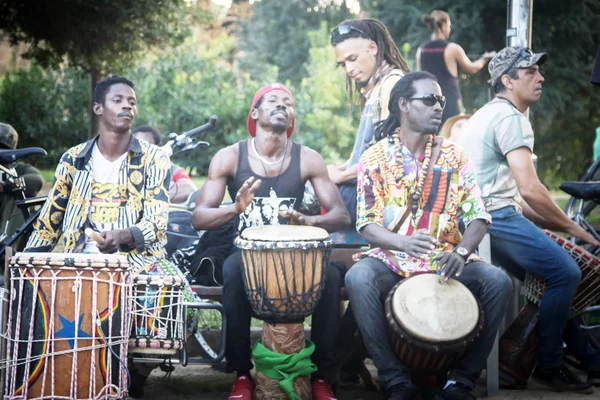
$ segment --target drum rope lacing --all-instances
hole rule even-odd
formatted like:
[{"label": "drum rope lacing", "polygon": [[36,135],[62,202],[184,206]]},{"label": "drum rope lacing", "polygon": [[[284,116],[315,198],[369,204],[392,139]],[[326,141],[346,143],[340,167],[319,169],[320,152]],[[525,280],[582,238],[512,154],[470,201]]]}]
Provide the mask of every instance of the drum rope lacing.
[{"label": "drum rope lacing", "polygon": [[[92,336],[83,340],[91,340],[94,345],[79,347],[77,342],[83,339],[78,335],[79,326],[75,323],[75,337],[55,339],[54,314],[56,307],[58,281],[64,280],[75,281],[71,289],[75,297],[75,315],[80,315],[81,310],[82,286],[82,281],[90,281],[92,285],[92,308],[97,309],[98,284],[108,284],[109,290],[107,303],[111,305],[108,309],[111,317],[114,311],[112,307],[115,296],[114,288],[118,287],[122,290],[126,290],[124,279],[114,280],[122,275],[122,269],[111,271],[94,269],[91,277],[81,275],[89,273],[90,268],[75,270],[75,277],[59,277],[61,271],[73,271],[74,267],[61,270],[45,265],[34,268],[30,265],[10,269],[13,284],[19,282],[19,302],[17,306],[15,329],[15,340],[12,336],[10,323],[5,334],[1,335],[7,340],[7,359],[2,367],[11,368],[9,393],[14,393],[17,385],[17,366],[25,365],[23,377],[30,377],[30,367],[33,362],[48,358],[50,359],[44,364],[42,376],[41,393],[45,394],[46,379],[48,372],[48,362],[53,366],[55,357],[65,354],[73,354],[70,392],[70,397],[55,396],[55,371],[52,367],[51,380],[51,392],[54,398],[80,398],[77,393],[78,370],[77,365],[77,354],[84,351],[91,351],[90,373],[91,379],[89,385],[90,394],[96,392],[94,398],[117,398],[121,394],[118,389],[123,387],[123,373],[119,374],[119,386],[109,382],[98,391],[94,391],[96,383],[95,367],[96,369],[95,350],[107,348],[116,355],[111,347],[120,344],[121,357],[117,357],[122,364],[125,353],[128,336],[124,337],[124,332],[128,332],[127,318],[121,318],[121,336],[107,339],[103,333],[100,325],[100,319],[95,321],[100,327],[98,331],[106,344],[94,344],[101,338],[96,335],[96,330],[91,330]],[[40,292],[40,284],[45,281],[51,281],[51,291],[50,306],[48,318],[48,335],[54,339],[30,340],[20,340],[22,305],[24,282],[29,282],[32,286],[32,292],[34,305]],[[73,340],[73,349],[60,351],[53,351],[55,341]],[[11,360],[11,351],[18,352],[19,343],[27,343],[26,358],[22,359],[16,358]],[[38,356],[32,356],[33,345],[38,342],[45,342],[48,346],[46,352]],[[37,308],[33,307],[29,323],[29,339],[33,336],[33,331]],[[22,395],[16,398],[26,397],[30,385],[25,381]],[[107,376],[112,376],[112,363],[107,362]],[[11,321],[14,308],[10,306],[8,320]],[[100,278],[99,274],[108,272],[109,279]],[[126,309],[125,298],[121,297],[121,308]],[[109,330],[112,333],[112,318],[108,318]],[[51,276],[41,276],[42,272],[51,271]],[[15,300],[17,293],[13,291],[12,300]],[[6,396],[8,400],[13,396]]]}]

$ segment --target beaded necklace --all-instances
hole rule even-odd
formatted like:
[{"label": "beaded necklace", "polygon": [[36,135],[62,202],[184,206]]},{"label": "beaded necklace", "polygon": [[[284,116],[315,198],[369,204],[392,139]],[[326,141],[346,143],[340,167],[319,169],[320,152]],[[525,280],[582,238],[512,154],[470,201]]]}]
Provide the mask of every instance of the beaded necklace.
[{"label": "beaded necklace", "polygon": [[404,160],[401,149],[400,128],[397,128],[389,138],[389,143],[394,145],[396,162],[396,166],[392,168],[396,179],[396,184],[410,189],[407,190],[406,205],[412,199],[411,209],[413,226],[416,230],[416,223],[415,219],[419,208],[418,205],[425,183],[430,165],[433,145],[433,135],[428,135],[424,153],[424,158],[422,164],[420,174],[417,167],[417,173],[418,179],[414,182],[409,180],[405,173],[404,166]]}]

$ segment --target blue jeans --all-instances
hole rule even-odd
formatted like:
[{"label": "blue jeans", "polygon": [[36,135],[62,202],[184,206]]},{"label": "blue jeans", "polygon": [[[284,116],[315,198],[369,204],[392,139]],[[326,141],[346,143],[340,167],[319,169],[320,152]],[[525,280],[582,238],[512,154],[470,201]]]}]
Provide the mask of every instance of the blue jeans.
[{"label": "blue jeans", "polygon": [[[365,258],[356,263],[346,274],[345,282],[356,320],[368,351],[378,370],[380,381],[385,391],[396,385],[410,381],[410,371],[396,356],[388,336],[388,328],[383,303],[389,291],[402,277],[392,271],[380,260],[372,258]],[[492,348],[497,331],[505,311],[512,288],[512,282],[502,270],[483,262],[471,262],[465,266],[462,274],[457,280],[464,284],[480,301],[484,310],[485,322],[483,332],[450,373],[449,378],[473,388],[482,370],[486,365],[487,358]]]},{"label": "blue jeans", "polygon": [[[251,360],[250,335],[250,324],[253,314],[243,283],[240,251],[236,251],[226,259],[223,268],[223,305],[227,319],[226,346],[226,357],[229,369],[243,373],[249,372],[253,367]],[[326,379],[330,384],[334,384],[336,380],[337,365],[335,349],[339,326],[340,314],[340,290],[345,267],[330,262],[326,272],[326,282],[320,299],[312,316],[311,340],[315,343],[315,350],[311,357],[313,363],[317,366],[318,370],[313,376]]]},{"label": "blue jeans", "polygon": [[338,187],[342,198],[351,218],[351,225],[353,228],[356,226],[357,214],[357,183],[355,178],[353,180],[339,184]]},{"label": "blue jeans", "polygon": [[530,221],[512,207],[506,207],[491,212],[492,224],[489,228],[493,263],[501,266],[517,278],[522,280],[527,272],[540,277],[546,281],[546,289],[540,305],[540,333],[538,366],[542,368],[554,368],[560,366],[563,360],[563,337],[573,347],[582,347],[588,351],[579,353],[590,366],[600,365],[600,352],[578,341],[586,336],[576,323],[566,324],[574,297],[581,278],[581,271],[574,259],[555,242]]}]

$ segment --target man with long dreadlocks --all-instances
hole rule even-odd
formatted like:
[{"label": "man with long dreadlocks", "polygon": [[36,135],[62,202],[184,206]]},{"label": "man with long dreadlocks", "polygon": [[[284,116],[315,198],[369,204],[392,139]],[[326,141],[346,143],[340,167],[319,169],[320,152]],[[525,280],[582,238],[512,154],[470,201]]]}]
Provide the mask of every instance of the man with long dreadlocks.
[{"label": "man with long dreadlocks", "polygon": [[[374,143],[373,136],[375,124],[388,116],[387,104],[392,88],[404,74],[410,70],[385,25],[375,19],[354,19],[341,22],[331,33],[331,43],[335,50],[336,61],[346,74],[346,88],[348,95],[348,108],[352,109],[356,94],[362,114],[352,153],[347,161],[342,165],[328,165],[329,178],[337,184],[345,204],[350,214],[352,225],[356,224],[356,187],[357,167],[360,157],[370,144]],[[350,306],[341,323],[338,351],[341,357],[340,368],[340,386],[350,388],[361,384],[361,374],[366,387],[374,386],[362,361],[367,355],[361,340],[356,339],[347,333],[357,330]]]},{"label": "man with long dreadlocks", "polygon": [[[356,256],[359,261],[346,273],[345,282],[355,317],[367,348],[377,368],[386,399],[419,399],[419,390],[411,381],[410,369],[396,356],[390,341],[381,298],[400,280],[416,273],[437,272],[446,280],[453,278],[464,284],[481,303],[485,317],[484,327],[480,335],[450,372],[445,387],[436,393],[436,399],[469,399],[491,349],[511,291],[511,281],[502,270],[480,260],[473,252],[485,234],[491,219],[485,210],[470,162],[465,152],[452,143],[436,136],[445,102],[435,76],[426,72],[414,72],[404,76],[393,88],[388,105],[390,116],[378,126],[375,135],[380,140],[363,154],[358,165],[358,206],[357,229],[371,245],[371,249]],[[459,216],[467,227],[462,235],[459,229]]]},{"label": "man with long dreadlocks", "polygon": [[357,165],[361,155],[373,141],[374,124],[388,117],[387,104],[391,90],[402,76],[410,70],[393,40],[387,28],[379,21],[375,19],[357,19],[344,21],[331,32],[331,43],[335,50],[337,64],[346,71],[346,89],[348,93],[348,105],[350,110],[353,105],[354,94],[358,94],[362,114],[352,154],[345,164],[338,166],[332,165],[328,166],[329,177],[339,188],[354,225],[356,218],[356,187]]}]

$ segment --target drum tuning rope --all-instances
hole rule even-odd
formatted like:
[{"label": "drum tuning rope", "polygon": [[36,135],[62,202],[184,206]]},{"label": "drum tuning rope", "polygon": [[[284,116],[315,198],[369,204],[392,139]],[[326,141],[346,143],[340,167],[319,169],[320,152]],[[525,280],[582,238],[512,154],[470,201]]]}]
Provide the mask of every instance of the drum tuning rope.
[{"label": "drum tuning rope", "polygon": [[[107,346],[108,349],[115,358],[116,358],[126,371],[128,379],[127,378],[128,384],[128,390],[129,390],[131,383],[131,375],[126,363],[121,359],[119,355],[118,356],[109,344],[107,339],[106,338],[102,329],[101,323],[101,319],[99,314],[96,310],[96,315],[95,322],[98,328],[98,330]],[[122,345],[127,345],[127,343],[126,343]]]}]

